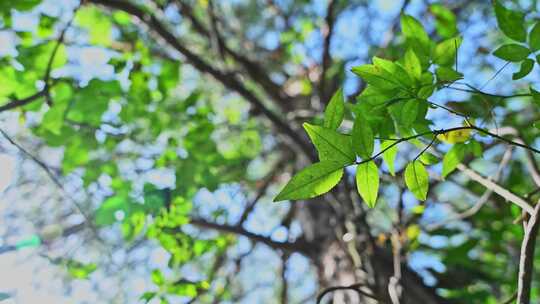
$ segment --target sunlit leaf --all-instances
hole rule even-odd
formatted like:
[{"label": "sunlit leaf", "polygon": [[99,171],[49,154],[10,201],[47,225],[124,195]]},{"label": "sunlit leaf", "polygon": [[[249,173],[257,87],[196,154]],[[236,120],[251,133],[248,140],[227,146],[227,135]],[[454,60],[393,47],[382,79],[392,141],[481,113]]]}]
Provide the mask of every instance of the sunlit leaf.
[{"label": "sunlit leaf", "polygon": [[460,46],[462,41],[462,37],[455,37],[453,38],[447,39],[437,44],[434,50],[433,59],[436,64],[443,66],[451,66],[454,64],[457,52]]},{"label": "sunlit leaf", "polygon": [[442,176],[444,179],[449,174],[454,171],[458,164],[463,160],[465,153],[465,146],[462,144],[456,144],[446,153],[443,159],[443,163]]},{"label": "sunlit leaf", "polygon": [[337,162],[343,165],[345,165],[353,163],[355,159],[355,153],[353,152],[351,138],[343,134],[338,133],[337,131],[314,125],[304,123],[304,128],[318,151],[319,157],[321,161],[329,160]]},{"label": "sunlit leaf", "polygon": [[352,132],[352,141],[353,149],[357,155],[364,159],[369,159],[373,153],[374,145],[374,137],[371,128],[367,122],[363,117],[359,115],[355,120]]},{"label": "sunlit leaf", "polygon": [[325,193],[332,189],[340,180],[343,174],[343,166],[340,162],[326,161],[320,161],[322,162],[315,163],[303,169],[295,175],[293,177],[279,194],[275,197],[274,201],[293,200],[306,199],[315,197]]},{"label": "sunlit leaf", "polygon": [[435,4],[430,5],[429,10],[435,17],[436,22],[435,23],[436,30],[439,35],[444,38],[448,38],[452,37],[457,34],[457,29],[456,18],[452,11],[441,4]]},{"label": "sunlit leaf", "polygon": [[429,184],[429,180],[428,173],[424,166],[418,161],[413,161],[407,165],[404,175],[406,185],[412,193],[418,200],[425,201],[427,197],[427,195]]},{"label": "sunlit leaf", "polygon": [[356,183],[358,191],[362,198],[371,209],[375,206],[377,200],[379,185],[379,176],[378,169],[376,165],[373,161],[369,161],[358,165],[356,171]]},{"label": "sunlit leaf", "polygon": [[384,150],[383,155],[383,159],[385,163],[388,168],[388,170],[392,176],[395,176],[395,159],[398,151],[397,146],[393,140],[385,140],[381,142],[381,151]]},{"label": "sunlit leaf", "polygon": [[405,54],[404,61],[405,68],[411,77],[415,79],[420,79],[422,72],[422,67],[420,62],[417,56],[413,50],[413,49],[409,48],[406,52]]},{"label": "sunlit leaf", "polygon": [[335,130],[340,126],[343,120],[345,110],[344,101],[343,90],[339,89],[333,96],[327,106],[325,110],[324,117],[324,127],[326,128]]}]

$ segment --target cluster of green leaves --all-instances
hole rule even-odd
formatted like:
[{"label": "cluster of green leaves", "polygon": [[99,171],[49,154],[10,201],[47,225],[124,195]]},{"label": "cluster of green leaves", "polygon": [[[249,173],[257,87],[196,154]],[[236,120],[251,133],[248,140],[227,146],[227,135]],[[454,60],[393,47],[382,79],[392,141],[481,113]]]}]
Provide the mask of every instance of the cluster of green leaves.
[{"label": "cluster of green leaves", "polygon": [[196,296],[201,291],[207,290],[210,286],[208,282],[204,281],[196,282],[184,280],[179,280],[173,281],[167,280],[161,271],[156,269],[151,273],[151,279],[154,284],[160,288],[156,291],[146,292],[139,298],[147,303],[155,298],[159,298],[161,302],[168,303],[167,299],[169,295],[179,296],[192,298]]},{"label": "cluster of green leaves", "polygon": [[[426,118],[430,105],[428,98],[439,88],[463,77],[453,66],[462,39],[457,34],[457,27],[452,12],[439,5],[435,5],[430,8],[436,18],[439,32],[443,39],[437,43],[431,40],[421,23],[410,15],[402,15],[401,24],[404,40],[404,56],[394,61],[373,56],[373,63],[354,67],[351,71],[361,77],[367,85],[352,107],[347,108],[342,90],[338,91],[329,102],[326,108],[322,126],[305,123],[304,127],[319,154],[320,161],[304,169],[294,176],[274,200],[278,201],[290,199],[307,199],[330,191],[342,179],[344,167],[356,164],[356,181],[359,194],[370,208],[376,205],[379,187],[379,171],[376,159],[381,154],[390,174],[395,175],[394,163],[398,150],[398,144],[404,140],[395,137],[410,137],[410,142],[420,147],[424,145],[414,135],[425,134],[427,140],[435,141],[434,134],[430,134],[432,122]],[[407,165],[404,171],[405,184],[417,199],[425,201],[428,191],[428,175],[425,166],[437,164],[439,160],[423,150],[418,156]],[[459,148],[454,148],[444,160],[445,175],[452,171],[456,165],[451,159],[462,159],[464,153],[456,152]],[[339,129],[348,109],[352,109],[353,125],[349,132],[342,133]],[[376,145],[380,146],[380,151],[374,154]],[[463,142],[469,140],[467,136],[459,140]]]},{"label": "cluster of green leaves", "polygon": [[[520,70],[514,73],[512,78],[515,80],[526,77],[533,69],[535,61],[528,57],[535,54],[540,48],[540,21],[536,22],[531,28],[527,35],[527,24],[525,20],[525,13],[509,9],[505,7],[498,1],[494,1],[494,9],[499,27],[504,34],[514,42],[505,44],[496,49],[492,54],[506,61],[520,63]],[[536,55],[536,62],[540,65],[540,55]]]},{"label": "cluster of green leaves", "polygon": [[[248,162],[258,155],[262,147],[260,135],[255,121],[242,119],[239,107],[231,107],[222,112],[215,111],[216,97],[225,94],[197,84],[195,88],[178,90],[183,68],[180,61],[153,57],[146,36],[139,34],[136,24],[128,14],[120,12],[108,13],[94,5],[83,5],[77,11],[70,29],[87,35],[81,35],[91,46],[110,51],[113,55],[108,63],[117,75],[127,75],[128,85],[117,79],[92,79],[87,83],[80,82],[76,76],[51,77],[50,96],[52,104],[47,104],[43,96],[20,108],[22,123],[28,123],[33,133],[43,140],[48,147],[64,148],[60,171],[64,174],[80,173],[85,187],[98,186],[100,178],[109,179],[107,189],[110,194],[89,215],[97,228],[120,229],[127,243],[144,238],[154,239],[172,255],[168,265],[172,268],[180,267],[205,255],[220,252],[232,243],[228,235],[202,239],[184,232],[179,228],[188,223],[190,214],[193,210],[192,199],[199,189],[204,188],[213,191],[221,184],[238,181],[245,176]],[[27,0],[22,1],[1,1],[0,8],[3,29],[13,32],[18,39],[16,55],[1,58],[0,73],[3,82],[0,88],[0,104],[34,95],[48,68],[48,63],[55,47],[59,46],[50,67],[51,71],[65,67],[70,59],[63,43],[58,44],[56,29],[66,26],[57,17],[40,13],[37,31],[12,31],[12,10],[24,11],[34,9],[41,1]],[[141,192],[135,185],[142,175],[126,176],[118,164],[124,161],[133,164],[140,160],[153,163],[151,169],[165,168],[174,172],[176,182],[172,189],[159,189],[147,182]],[[206,288],[170,286],[161,290],[157,296],[161,297],[168,292],[190,296]],[[75,276],[83,278],[90,268],[71,267]],[[217,131],[229,140],[218,141],[214,138]],[[217,126],[220,119],[231,127],[227,129]],[[149,154],[148,146],[159,147]],[[27,121],[28,116],[36,120]]]}]

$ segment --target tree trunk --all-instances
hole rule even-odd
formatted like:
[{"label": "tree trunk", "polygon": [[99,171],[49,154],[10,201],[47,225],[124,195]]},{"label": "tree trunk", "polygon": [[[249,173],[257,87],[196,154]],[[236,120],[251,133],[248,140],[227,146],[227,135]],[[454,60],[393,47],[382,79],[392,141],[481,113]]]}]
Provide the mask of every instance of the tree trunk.
[{"label": "tree trunk", "polygon": [[[373,241],[368,229],[363,222],[362,215],[351,216],[361,208],[355,208],[353,200],[349,199],[349,205],[344,198],[339,205],[330,198],[326,197],[301,203],[299,210],[299,219],[304,230],[306,240],[313,245],[309,255],[317,269],[320,293],[329,288],[339,286],[354,286],[361,289],[362,293],[351,289],[328,292],[322,299],[321,303],[393,303],[389,295],[388,286],[390,279],[394,274],[393,263],[393,255],[389,249],[378,247]],[[441,304],[450,302],[437,295],[434,289],[424,284],[421,278],[404,263],[401,264],[401,281],[402,291],[401,304]],[[336,197],[345,198],[348,191],[341,189],[332,193]],[[372,294],[373,298],[364,294]]]}]

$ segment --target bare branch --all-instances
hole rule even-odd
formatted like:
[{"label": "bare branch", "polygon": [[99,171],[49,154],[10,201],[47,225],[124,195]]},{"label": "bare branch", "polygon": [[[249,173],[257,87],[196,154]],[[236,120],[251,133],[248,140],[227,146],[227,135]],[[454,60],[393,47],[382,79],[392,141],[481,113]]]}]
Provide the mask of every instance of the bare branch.
[{"label": "bare branch", "polygon": [[262,243],[272,248],[285,251],[286,252],[298,252],[303,254],[307,254],[310,245],[302,240],[298,240],[294,242],[281,242],[275,241],[268,237],[248,231],[240,227],[231,225],[223,224],[219,224],[207,221],[203,219],[197,218],[193,218],[190,220],[190,224],[202,228],[213,229],[222,232],[235,234],[246,237],[252,241]]},{"label": "bare branch", "polygon": [[334,32],[335,18],[335,8],[338,1],[330,0],[327,7],[327,11],[325,21],[325,26],[322,34],[324,39],[323,46],[322,61],[320,81],[319,88],[321,101],[323,104],[327,102],[327,97],[328,93],[326,89],[326,74],[329,67],[331,63],[330,46],[332,38]]},{"label": "bare branch", "polygon": [[521,247],[521,251],[519,267],[518,282],[518,287],[517,304],[530,304],[530,297],[532,278],[534,267],[534,255],[537,235],[540,224],[540,202],[538,202],[534,209],[534,211],[526,225],[525,232]]},{"label": "bare branch", "polygon": [[361,295],[375,300],[379,302],[379,303],[383,303],[385,302],[380,299],[379,299],[374,295],[362,289],[363,286],[364,288],[364,284],[359,283],[346,286],[337,286],[331,287],[324,289],[317,297],[317,298],[316,304],[320,304],[325,295],[332,292],[340,290],[352,290],[357,292]]},{"label": "bare branch", "polygon": [[[467,218],[472,216],[478,212],[489,199],[492,193],[494,192],[492,188],[487,188],[482,195],[472,207],[460,213],[441,222],[432,225],[427,227],[426,231],[431,231],[436,230],[440,228],[453,221],[463,220]],[[511,158],[512,154],[512,148],[510,145],[506,150],[497,169],[496,173],[492,176],[488,177],[488,180],[492,180],[496,182],[499,179],[503,169],[506,167]]]},{"label": "bare branch", "polygon": [[42,97],[46,96],[47,92],[46,90],[40,90],[40,91],[32,95],[22,99],[16,99],[11,101],[4,105],[0,106],[0,112],[1,112],[5,111],[24,106],[33,102],[37,100]]}]

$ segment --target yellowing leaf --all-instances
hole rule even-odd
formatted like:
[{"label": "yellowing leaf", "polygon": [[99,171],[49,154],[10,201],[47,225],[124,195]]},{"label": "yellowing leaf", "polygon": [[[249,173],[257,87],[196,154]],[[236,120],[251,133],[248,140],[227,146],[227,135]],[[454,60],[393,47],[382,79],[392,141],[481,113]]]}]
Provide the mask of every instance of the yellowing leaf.
[{"label": "yellowing leaf", "polygon": [[442,141],[451,144],[461,143],[465,142],[470,139],[471,135],[471,129],[462,129],[458,130],[451,131],[441,134],[438,135],[437,138]]}]

